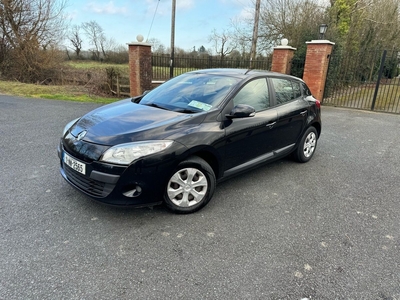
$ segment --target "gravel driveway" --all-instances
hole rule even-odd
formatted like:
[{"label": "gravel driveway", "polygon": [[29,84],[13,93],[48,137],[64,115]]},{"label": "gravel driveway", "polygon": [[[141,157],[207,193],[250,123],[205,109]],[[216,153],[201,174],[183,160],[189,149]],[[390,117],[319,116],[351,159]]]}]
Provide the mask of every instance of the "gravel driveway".
[{"label": "gravel driveway", "polygon": [[316,154],[308,164],[298,164],[286,158],[220,184],[212,201],[200,212],[190,215],[173,215],[162,206],[139,209],[118,209],[95,203],[70,187],[61,177],[56,149],[62,129],[67,122],[98,106],[94,104],[19,98],[0,95],[0,299],[305,299],[400,299],[400,116],[328,107],[323,107],[323,129]]}]

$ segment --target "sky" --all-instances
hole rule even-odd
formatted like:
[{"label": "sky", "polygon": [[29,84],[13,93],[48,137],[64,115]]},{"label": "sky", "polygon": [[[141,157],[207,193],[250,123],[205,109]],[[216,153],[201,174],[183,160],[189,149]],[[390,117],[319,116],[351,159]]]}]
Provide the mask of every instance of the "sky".
[{"label": "sky", "polygon": [[[157,38],[165,47],[169,48],[171,44],[171,30],[172,0],[67,0],[66,15],[71,25],[80,25],[84,22],[95,21],[102,27],[107,38],[112,38],[121,46],[134,41],[139,33],[146,39]],[[176,0],[175,29],[175,46],[188,51],[203,46],[207,49],[213,49],[208,40],[214,29],[219,32],[229,28],[232,20],[239,18],[251,18],[254,14],[254,0]]]}]

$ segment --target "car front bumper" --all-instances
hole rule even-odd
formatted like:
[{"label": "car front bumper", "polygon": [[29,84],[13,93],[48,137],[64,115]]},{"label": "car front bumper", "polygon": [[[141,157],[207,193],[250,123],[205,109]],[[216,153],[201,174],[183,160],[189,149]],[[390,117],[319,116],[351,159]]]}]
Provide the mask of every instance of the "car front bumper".
[{"label": "car front bumper", "polygon": [[[60,159],[60,173],[65,180],[74,187],[88,196],[97,201],[111,205],[122,206],[133,206],[137,207],[158,205],[163,201],[163,193],[169,176],[175,167],[176,160],[172,159],[173,155],[166,155],[144,159],[140,159],[129,166],[122,166],[94,161],[90,163],[79,160],[70,153],[68,155],[85,164],[86,168],[85,174],[82,174],[73,169],[64,162],[63,156],[66,151],[60,142],[58,149],[58,155]],[[165,158],[170,157],[170,159]]]}]

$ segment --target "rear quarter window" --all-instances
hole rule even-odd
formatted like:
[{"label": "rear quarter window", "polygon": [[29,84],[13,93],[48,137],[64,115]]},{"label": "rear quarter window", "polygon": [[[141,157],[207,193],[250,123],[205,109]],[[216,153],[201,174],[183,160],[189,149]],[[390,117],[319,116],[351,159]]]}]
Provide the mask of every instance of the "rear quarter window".
[{"label": "rear quarter window", "polygon": [[302,88],[304,96],[312,96],[312,94],[310,90],[306,84],[304,83],[300,84],[302,85]]}]

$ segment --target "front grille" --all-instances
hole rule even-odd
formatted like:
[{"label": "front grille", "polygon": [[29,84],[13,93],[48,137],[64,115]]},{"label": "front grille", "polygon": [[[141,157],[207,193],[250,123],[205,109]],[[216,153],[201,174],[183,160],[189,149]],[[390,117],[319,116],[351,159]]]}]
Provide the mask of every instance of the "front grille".
[{"label": "front grille", "polygon": [[77,172],[65,164],[63,162],[63,167],[66,175],[69,180],[75,185],[82,190],[91,195],[95,197],[105,197],[109,195],[112,191],[114,189],[115,185],[102,182],[92,179],[81,174]]}]

